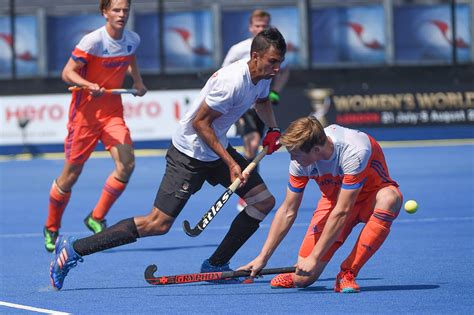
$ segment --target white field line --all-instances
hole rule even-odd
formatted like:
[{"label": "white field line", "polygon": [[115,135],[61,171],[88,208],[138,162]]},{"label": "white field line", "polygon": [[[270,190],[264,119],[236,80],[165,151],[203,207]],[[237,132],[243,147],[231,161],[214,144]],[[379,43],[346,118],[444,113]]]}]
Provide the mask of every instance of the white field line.
[{"label": "white field line", "polygon": [[[393,222],[396,224],[427,223],[447,222],[454,221],[458,222],[463,221],[469,221],[474,220],[474,216],[467,216],[465,217],[453,217],[431,218],[409,219],[397,219]],[[44,235],[41,233],[21,233],[17,234],[0,234],[0,239],[15,238],[32,238],[41,237]],[[91,232],[64,232],[65,235],[74,236],[89,236]],[[230,227],[227,225],[223,225],[219,226],[210,226],[206,229],[211,230],[220,230],[227,229]],[[302,227],[306,228],[308,226],[309,222],[307,223],[296,223],[291,227]],[[173,227],[175,228],[170,229],[170,232],[183,232],[182,228],[178,227]],[[266,224],[261,224],[260,228],[268,229],[270,227],[270,223]]]},{"label": "white field line", "polygon": [[71,313],[69,313],[63,312],[34,307],[23,305],[0,301],[0,306],[10,307],[13,308],[25,310],[34,312],[50,314],[59,315],[66,315]]},{"label": "white field line", "polygon": [[[474,145],[474,139],[467,138],[465,139],[444,139],[422,140],[383,141],[378,141],[383,148],[392,148],[429,147],[459,146],[462,145]],[[27,154],[7,155],[0,155],[0,162],[17,161],[27,161],[35,159],[54,160],[64,160],[64,152],[54,152],[52,153],[45,153],[35,157],[28,153]],[[168,149],[137,149],[135,152],[135,156],[140,157],[149,157],[164,156]],[[94,151],[91,156],[93,158],[110,158],[109,152],[105,151]],[[239,152],[243,152],[243,148],[240,146],[234,146]],[[286,152],[285,148],[281,148],[278,152]]]}]

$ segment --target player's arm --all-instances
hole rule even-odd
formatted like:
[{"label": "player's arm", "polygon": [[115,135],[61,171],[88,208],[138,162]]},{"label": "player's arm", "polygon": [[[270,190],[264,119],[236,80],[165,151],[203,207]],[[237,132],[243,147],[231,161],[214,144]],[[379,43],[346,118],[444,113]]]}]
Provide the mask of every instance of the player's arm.
[{"label": "player's arm", "polygon": [[136,57],[137,56],[133,55],[129,66],[128,68],[128,72],[134,81],[133,88],[137,90],[137,96],[143,96],[147,91],[147,89],[143,82],[139,69]]},{"label": "player's arm", "polygon": [[294,222],[303,197],[303,192],[294,192],[288,188],[283,202],[277,211],[273,220],[266,240],[259,255],[252,261],[248,264],[239,268],[241,270],[252,270],[251,277],[255,277],[260,270],[264,268],[270,258],[283,239],[284,239]]},{"label": "player's arm", "polygon": [[66,83],[77,86],[86,87],[93,96],[99,96],[103,94],[106,89],[102,88],[96,83],[91,82],[82,77],[79,73],[79,71],[85,64],[79,60],[75,61],[73,58],[69,58],[69,59],[62,72],[62,78]]},{"label": "player's arm", "polygon": [[281,133],[280,128],[278,128],[273,110],[273,106],[270,105],[268,98],[263,99],[259,99],[255,104],[255,109],[258,115],[268,128],[265,137],[263,138],[262,145],[267,148],[267,154],[271,154],[276,151],[281,147],[279,140]]},{"label": "player's arm", "polygon": [[344,226],[351,210],[352,210],[362,186],[354,189],[347,189],[341,188],[335,208],[331,211],[320,238],[314,247],[310,255],[306,258],[298,262],[296,274],[302,276],[309,276],[317,264],[332,245],[333,245]]},{"label": "player's arm", "polygon": [[270,106],[270,102],[268,98],[264,98],[266,99],[258,99],[255,104],[255,109],[260,119],[264,122],[267,127],[272,128],[276,128],[278,127],[272,106]]},{"label": "player's arm", "polygon": [[239,177],[243,185],[247,179],[242,174],[241,168],[238,164],[221,144],[218,139],[212,126],[213,121],[223,114],[218,111],[214,110],[209,107],[205,101],[203,101],[197,112],[192,124],[196,132],[199,136],[224,162],[228,167],[230,172],[231,182],[232,182]]}]

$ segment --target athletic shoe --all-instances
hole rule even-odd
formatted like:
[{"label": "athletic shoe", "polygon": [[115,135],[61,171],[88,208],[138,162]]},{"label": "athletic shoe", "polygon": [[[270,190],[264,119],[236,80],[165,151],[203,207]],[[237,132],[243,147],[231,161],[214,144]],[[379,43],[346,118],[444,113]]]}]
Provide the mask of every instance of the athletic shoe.
[{"label": "athletic shoe", "polygon": [[[201,267],[201,271],[202,273],[215,272],[219,272],[232,271],[234,270],[229,267],[229,263],[220,266],[216,266],[212,265],[209,261],[209,259],[207,259],[202,263]],[[227,278],[219,280],[208,281],[206,282],[221,284],[238,284],[242,282],[239,278]]]},{"label": "athletic shoe", "polygon": [[55,244],[58,237],[58,231],[52,231],[44,227],[43,231],[44,237],[45,247],[48,252],[53,252],[55,249]]},{"label": "athletic shoe", "polygon": [[100,221],[93,218],[92,216],[92,212],[84,219],[84,223],[88,229],[92,231],[95,235],[96,234],[107,228],[106,220],[105,219]]},{"label": "athletic shoe", "polygon": [[271,288],[295,288],[296,286],[293,280],[294,273],[282,273],[284,274],[279,274],[272,279],[271,282]]},{"label": "athletic shoe", "polygon": [[243,211],[247,205],[244,199],[241,198],[240,197],[236,207],[239,212]]},{"label": "athletic shoe", "polygon": [[356,293],[360,292],[360,288],[357,284],[355,280],[355,277],[352,271],[348,270],[344,271],[339,272],[336,278],[336,281],[334,289],[335,292],[348,293]]},{"label": "athletic shoe", "polygon": [[73,248],[73,244],[75,240],[73,237],[69,237],[59,236],[56,243],[56,247],[55,256],[51,262],[50,269],[50,277],[52,285],[55,289],[59,290],[62,288],[64,280],[68,273],[70,269],[75,267],[78,262],[83,262],[83,258],[78,254],[77,254]]}]

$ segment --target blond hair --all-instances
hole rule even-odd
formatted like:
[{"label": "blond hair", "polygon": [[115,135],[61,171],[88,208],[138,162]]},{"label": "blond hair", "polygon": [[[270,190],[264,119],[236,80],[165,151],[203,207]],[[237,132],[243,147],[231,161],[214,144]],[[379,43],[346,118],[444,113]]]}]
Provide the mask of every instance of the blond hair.
[{"label": "blond hair", "polygon": [[267,12],[263,10],[259,9],[257,9],[253,11],[249,18],[249,24],[253,24],[253,19],[256,18],[268,18],[270,22],[271,16],[268,12]]},{"label": "blond hair", "polygon": [[[99,3],[99,7],[101,14],[106,10],[110,8],[112,0],[100,0]],[[128,4],[131,5],[131,0],[128,0]]]},{"label": "blond hair", "polygon": [[326,144],[327,138],[323,127],[319,121],[313,116],[309,116],[307,117],[299,118],[291,123],[281,136],[279,140],[282,145],[286,147],[288,151],[292,151],[298,149],[308,154],[314,146],[321,146]]}]

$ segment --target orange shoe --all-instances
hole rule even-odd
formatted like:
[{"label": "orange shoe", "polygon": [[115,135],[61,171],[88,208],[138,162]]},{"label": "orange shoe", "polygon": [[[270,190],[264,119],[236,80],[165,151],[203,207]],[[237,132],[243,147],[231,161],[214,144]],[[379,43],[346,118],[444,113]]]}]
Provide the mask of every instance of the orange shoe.
[{"label": "orange shoe", "polygon": [[348,293],[356,293],[360,292],[360,288],[358,284],[356,283],[355,278],[355,277],[352,271],[348,270],[344,271],[339,272],[336,278],[336,283],[334,288],[335,292]]},{"label": "orange shoe", "polygon": [[296,286],[294,283],[293,279],[294,273],[282,273],[284,274],[279,274],[272,279],[271,282],[271,288],[295,288]]}]

